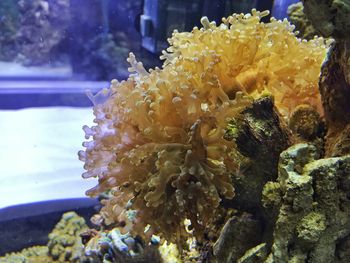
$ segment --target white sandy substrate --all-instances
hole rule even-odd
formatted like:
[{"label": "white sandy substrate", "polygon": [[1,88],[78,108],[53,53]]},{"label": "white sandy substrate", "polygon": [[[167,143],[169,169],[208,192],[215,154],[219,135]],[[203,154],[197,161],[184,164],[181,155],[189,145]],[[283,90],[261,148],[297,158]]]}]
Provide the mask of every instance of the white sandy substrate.
[{"label": "white sandy substrate", "polygon": [[91,126],[93,117],[91,108],[51,107],[46,108],[33,108],[17,110],[0,110],[0,208],[18,204],[60,199],[85,197],[84,192],[96,184],[94,179],[86,180],[82,179],[81,175],[83,171],[83,162],[78,160],[77,152],[84,148],[80,145],[84,139],[84,133],[81,127],[85,124]]}]

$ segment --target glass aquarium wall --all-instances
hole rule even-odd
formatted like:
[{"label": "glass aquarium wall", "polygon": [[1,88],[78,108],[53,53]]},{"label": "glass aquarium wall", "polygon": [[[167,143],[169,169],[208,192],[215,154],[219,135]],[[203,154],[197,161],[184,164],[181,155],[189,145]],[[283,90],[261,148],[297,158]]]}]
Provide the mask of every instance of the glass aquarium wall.
[{"label": "glass aquarium wall", "polygon": [[69,61],[68,34],[71,15],[69,1],[46,1],[36,0],[32,1],[26,0],[3,0],[0,4],[0,26],[1,30],[0,43],[0,62],[1,77],[17,77],[32,76],[41,77],[54,76],[59,77],[68,76],[72,73]]},{"label": "glass aquarium wall", "polygon": [[137,17],[142,11],[142,1],[74,0],[3,0],[0,4],[0,26],[1,30],[0,43],[0,76],[10,78],[28,77],[35,78],[64,78],[102,80],[125,77],[127,73],[125,59],[132,49],[137,54],[141,53],[140,36],[135,25]]},{"label": "glass aquarium wall", "polygon": [[158,59],[161,50],[167,46],[167,39],[175,28],[180,31],[191,30],[193,26],[198,25],[201,16],[206,15],[210,19],[219,22],[221,18],[235,12],[249,12],[254,6],[258,9],[271,9],[273,1],[246,0],[242,1],[170,0],[141,0],[129,1],[95,0],[1,0],[0,5],[0,78],[13,79],[23,78],[42,79],[109,80],[115,78],[124,78],[128,76],[126,58],[131,50],[142,61],[146,67],[153,67],[161,64]]}]

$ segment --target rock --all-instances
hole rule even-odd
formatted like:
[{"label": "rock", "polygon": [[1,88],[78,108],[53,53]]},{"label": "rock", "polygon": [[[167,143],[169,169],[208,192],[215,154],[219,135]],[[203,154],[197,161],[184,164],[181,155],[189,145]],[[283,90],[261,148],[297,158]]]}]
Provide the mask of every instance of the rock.
[{"label": "rock", "polygon": [[316,243],[319,239],[323,232],[326,228],[326,219],[324,214],[317,212],[310,212],[305,216],[301,219],[296,228],[296,231],[297,237],[301,243],[303,243],[306,247],[310,247]]},{"label": "rock", "polygon": [[319,1],[313,0],[303,0],[305,13],[317,31],[324,37],[333,37],[335,41],[329,51],[326,60],[322,66],[319,87],[325,112],[325,118],[328,132],[326,138],[325,153],[327,157],[332,157],[339,156],[350,153],[350,138],[349,134],[350,126],[350,63],[349,65],[350,57],[350,0],[331,0],[333,1],[323,0]]},{"label": "rock", "polygon": [[337,39],[342,38],[348,38],[350,35],[350,1],[348,0],[303,0],[304,7],[304,11],[308,18],[311,22],[314,28],[322,35],[326,37],[332,37]]},{"label": "rock", "polygon": [[292,132],[296,134],[303,139],[308,141],[316,138],[317,137],[322,137],[323,135],[324,126],[321,118],[319,113],[312,107],[308,105],[298,105],[292,113],[289,119],[289,127],[292,131]]},{"label": "rock", "polygon": [[[267,181],[274,181],[277,177],[277,165],[280,153],[284,150],[288,148],[293,140],[290,131],[284,121],[280,116],[275,108],[271,97],[266,96],[254,101],[252,105],[243,111],[240,117],[232,121],[229,128],[237,133],[234,136],[239,152],[247,161],[241,161],[241,170],[236,172],[233,177],[233,182],[235,189],[235,196],[231,203],[234,208],[252,213],[256,213],[262,208],[261,201],[261,196],[262,190]],[[230,134],[230,129],[227,133]]]},{"label": "rock", "polygon": [[348,124],[333,137],[333,138],[329,136],[328,149],[328,154],[331,156],[341,156],[350,153],[350,124]]},{"label": "rock", "polygon": [[348,61],[350,61],[350,40],[338,40],[329,51],[328,57],[322,68],[319,86],[325,111],[325,117],[328,131],[326,138],[326,156],[332,157],[339,156],[350,153],[349,133],[350,115],[350,66]]},{"label": "rock", "polygon": [[273,240],[269,262],[306,262],[314,263],[333,262],[343,262],[346,254],[344,250],[348,245],[346,240],[350,233],[350,201],[348,197],[350,188],[350,156],[321,159],[317,160],[318,154],[313,145],[303,144],[297,144],[282,153],[279,164],[279,175],[277,180],[280,184],[283,195],[273,233]]},{"label": "rock", "polygon": [[27,248],[22,250],[21,252],[15,253],[6,254],[4,257],[0,257],[0,263],[10,263],[8,262],[15,263],[21,263],[25,262],[32,263],[44,263],[51,262],[52,259],[47,255],[48,249],[46,246],[35,246],[33,247]]},{"label": "rock", "polygon": [[277,206],[280,204],[282,196],[281,197],[282,193],[280,184],[277,182],[267,182],[264,187],[263,189],[262,196],[262,202],[264,207],[270,207]]},{"label": "rock", "polygon": [[288,7],[287,13],[292,24],[296,26],[296,31],[300,31],[297,35],[298,37],[309,40],[314,38],[317,34],[314,28],[311,23],[306,16],[304,12],[303,2],[299,2],[294,4],[293,4]]},{"label": "rock", "polygon": [[246,250],[257,245],[258,241],[260,238],[262,229],[260,223],[250,215],[245,213],[240,216],[235,216],[229,219],[226,223],[221,231],[220,235],[213,247],[214,261],[220,263],[225,263],[234,262],[240,257],[241,257]]},{"label": "rock", "polygon": [[48,250],[49,248],[48,254],[55,260],[62,262],[66,261],[73,262],[79,262],[80,258],[83,258],[83,246],[80,235],[83,231],[87,230],[87,226],[84,219],[76,214],[75,212],[68,212],[63,214],[62,218],[49,235]]},{"label": "rock", "polygon": [[237,260],[237,263],[258,263],[263,262],[266,258],[268,254],[268,248],[266,243],[262,243],[255,247],[248,250],[241,258]]}]

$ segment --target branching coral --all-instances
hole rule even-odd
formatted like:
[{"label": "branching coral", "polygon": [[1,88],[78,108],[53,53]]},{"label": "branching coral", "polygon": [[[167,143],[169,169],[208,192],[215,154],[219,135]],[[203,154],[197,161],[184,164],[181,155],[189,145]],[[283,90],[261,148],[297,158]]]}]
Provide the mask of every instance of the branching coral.
[{"label": "branching coral", "polygon": [[253,10],[251,15],[234,15],[224,19],[222,24],[218,26],[202,18],[203,29],[194,28],[192,32],[174,33],[169,41],[171,45],[161,58],[165,59],[163,68],[146,71],[141,62],[137,62],[133,54],[127,59],[131,65],[129,69],[133,73],[125,82],[112,81],[112,86],[91,97],[94,103],[95,127],[84,127],[87,139],[92,136],[93,140],[84,142],[86,150],[79,152],[79,158],[85,162],[83,178],[98,177],[99,184],[86,193],[91,196],[95,196],[104,191],[111,189],[114,197],[104,202],[104,207],[101,213],[107,222],[120,220],[126,218],[126,210],[130,208],[137,211],[132,230],[142,235],[146,226],[150,225],[150,233],[160,234],[169,241],[178,242],[188,235],[183,221],[189,218],[195,237],[200,238],[205,225],[209,223],[223,198],[232,199],[234,195],[230,172],[237,169],[239,165],[235,157],[235,142],[224,139],[227,123],[251,103],[251,97],[257,97],[267,91],[273,93],[276,105],[286,117],[291,109],[301,103],[308,103],[321,110],[317,88],[317,81],[321,63],[326,49],[321,38],[307,42],[298,40],[292,31],[293,27],[286,21],[273,20],[267,24],[261,23],[260,18],[268,13]]}]

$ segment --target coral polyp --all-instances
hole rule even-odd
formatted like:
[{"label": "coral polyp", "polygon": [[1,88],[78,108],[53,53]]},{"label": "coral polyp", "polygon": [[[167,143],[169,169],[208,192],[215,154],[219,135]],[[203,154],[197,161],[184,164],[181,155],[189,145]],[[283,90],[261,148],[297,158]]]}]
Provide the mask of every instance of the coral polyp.
[{"label": "coral polyp", "polygon": [[320,37],[307,42],[296,38],[291,25],[286,21],[272,19],[270,23],[262,23],[259,19],[269,13],[252,10],[252,14],[229,16],[219,26],[203,17],[203,28],[195,28],[190,32],[174,32],[169,42],[171,46],[160,57],[165,60],[162,69],[145,70],[141,62],[137,62],[133,54],[129,56],[131,76],[125,81],[112,81],[111,87],[91,97],[94,103],[95,127],[84,127],[87,137],[93,139],[83,143],[87,150],[78,152],[80,159],[85,162],[83,178],[98,177],[98,185],[86,193],[92,197],[110,189],[113,197],[105,202],[101,213],[107,222],[117,222],[127,219],[127,210],[136,210],[136,215],[132,220],[132,230],[143,237],[145,227],[149,226],[149,234],[157,233],[172,243],[184,240],[190,234],[184,223],[185,219],[190,219],[190,229],[197,238],[201,238],[206,225],[210,223],[222,200],[235,198],[231,175],[232,171],[236,171],[240,165],[234,140],[227,140],[224,135],[229,122],[261,95],[267,93],[273,93],[275,104],[282,115],[287,117],[293,108],[301,104],[308,104],[322,113],[317,84],[321,65],[327,46]]}]

